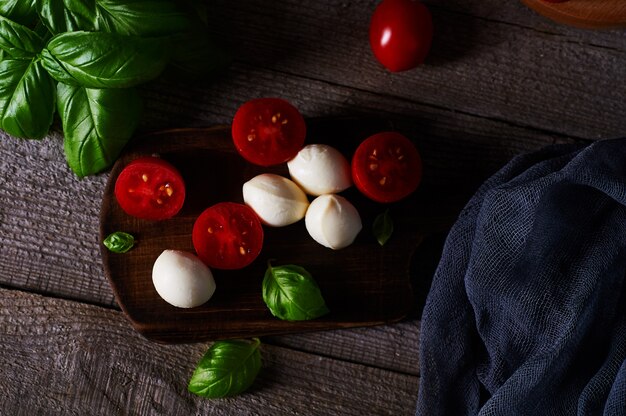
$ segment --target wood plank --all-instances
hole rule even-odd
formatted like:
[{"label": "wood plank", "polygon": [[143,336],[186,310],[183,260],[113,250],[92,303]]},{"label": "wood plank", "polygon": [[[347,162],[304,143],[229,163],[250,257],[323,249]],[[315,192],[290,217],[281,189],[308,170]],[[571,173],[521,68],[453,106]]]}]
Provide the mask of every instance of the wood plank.
[{"label": "wood plank", "polygon": [[265,342],[270,344],[328,357],[338,358],[342,360],[390,370],[419,377],[419,334],[420,323],[416,319],[386,326],[318,332],[294,335],[287,335],[264,338]]},{"label": "wood plank", "polygon": [[186,391],[186,385],[196,363],[207,348],[206,344],[180,345],[163,345],[149,342],[131,330],[121,313],[97,307],[15,291],[0,289],[0,382],[3,399],[0,403],[0,414],[14,415],[51,414],[145,414],[210,414],[221,415],[244,414],[295,414],[310,415],[331,414],[354,415],[370,414],[413,415],[418,385],[417,377],[317,356],[280,347],[264,345],[262,351],[264,364],[256,383],[248,393],[234,398],[211,400],[199,398]]},{"label": "wood plank", "polygon": [[[626,132],[626,83],[616,81],[625,78],[626,48],[623,35],[616,34],[620,48],[605,48],[590,42],[580,44],[583,34],[570,39],[566,33],[542,32],[529,28],[458,13],[437,2],[432,10],[435,27],[435,40],[425,66],[398,75],[384,71],[373,58],[367,42],[367,31],[373,2],[302,2],[297,0],[269,3],[258,0],[241,3],[222,0],[210,3],[212,26],[224,43],[231,42],[237,60],[252,66],[307,77],[382,95],[389,95],[439,107],[450,108],[485,117],[493,118],[578,137],[603,138],[618,136]],[[530,14],[519,2],[497,2],[498,7],[506,8],[505,3],[515,3],[515,9]],[[488,2],[492,10],[496,2]]]}]

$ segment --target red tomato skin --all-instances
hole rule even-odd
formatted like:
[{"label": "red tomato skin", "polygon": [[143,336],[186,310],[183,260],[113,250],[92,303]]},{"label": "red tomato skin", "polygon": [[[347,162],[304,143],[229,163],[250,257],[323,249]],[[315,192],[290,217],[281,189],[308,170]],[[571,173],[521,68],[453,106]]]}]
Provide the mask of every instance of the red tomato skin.
[{"label": "red tomato skin", "polygon": [[[192,241],[199,258],[208,266],[212,268],[226,270],[240,269],[250,264],[258,257],[262,249],[264,234],[260,220],[254,211],[246,205],[230,202],[221,202],[210,207],[203,211],[195,221],[192,233]],[[244,246],[248,250],[245,255],[238,251]],[[241,233],[242,230],[246,231],[245,241],[242,246],[243,237]],[[231,228],[234,221],[238,226],[238,230]],[[237,223],[237,219],[243,219],[243,223]],[[227,251],[220,253],[220,248]],[[212,228],[209,234],[208,228]]]},{"label": "red tomato skin", "polygon": [[426,6],[417,0],[383,0],[377,7],[372,16],[369,31],[370,46],[375,56],[382,65],[392,72],[398,72],[411,69],[423,63],[430,49],[434,32],[431,14]]},{"label": "red tomato skin", "polygon": [[[116,180],[114,192],[117,202],[125,213],[137,218],[158,221],[168,219],[176,215],[184,205],[186,190],[183,178],[179,171],[170,163],[158,157],[148,156],[135,159],[126,165]],[[129,189],[140,188],[136,195],[150,196],[154,197],[152,200],[148,199],[140,202],[129,194]],[[157,202],[157,198],[167,201],[160,206]],[[140,179],[146,173],[149,181],[146,182]],[[159,179],[156,184],[152,182],[155,176]],[[172,190],[172,195],[168,194],[170,185]],[[144,189],[149,187],[153,189]]]},{"label": "red tomato skin", "polygon": [[[371,200],[381,203],[391,203],[403,199],[415,191],[421,182],[422,172],[422,162],[418,151],[411,141],[404,136],[396,132],[381,132],[369,137],[359,145],[352,158],[351,169],[353,181],[358,190]],[[394,160],[385,161],[385,155],[390,148],[394,150],[400,148],[402,149],[402,163]],[[381,170],[388,174],[386,185],[380,185],[381,176],[377,176],[369,169],[372,164],[380,165]],[[378,160],[372,160],[372,149],[377,149]]]},{"label": "red tomato skin", "polygon": [[283,163],[293,158],[304,145],[306,133],[306,125],[304,119],[298,110],[287,101],[280,98],[258,98],[246,102],[237,110],[232,123],[232,134],[234,145],[242,157],[254,164],[266,167]]}]

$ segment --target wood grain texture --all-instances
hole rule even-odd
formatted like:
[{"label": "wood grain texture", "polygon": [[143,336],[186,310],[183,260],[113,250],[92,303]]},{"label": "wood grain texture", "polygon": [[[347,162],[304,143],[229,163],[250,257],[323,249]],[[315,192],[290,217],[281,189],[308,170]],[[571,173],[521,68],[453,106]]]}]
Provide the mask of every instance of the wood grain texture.
[{"label": "wood grain texture", "polygon": [[318,356],[269,345],[262,345],[263,368],[251,391],[235,398],[208,400],[196,397],[186,391],[186,386],[195,366],[209,344],[169,346],[148,342],[130,328],[121,313],[83,304],[0,289],[0,367],[2,371],[0,382],[3,399],[0,403],[0,414],[16,416],[27,415],[119,415],[144,414],[177,415],[205,414],[218,415],[269,415],[286,414],[319,415],[337,414],[346,415],[413,415],[418,386],[417,377]]},{"label": "wood grain texture", "polygon": [[587,29],[600,29],[626,27],[626,4],[621,0],[569,0],[563,3],[551,3],[544,0],[522,0],[522,2],[544,16],[549,18],[557,22]]},{"label": "wood grain texture", "polygon": [[[608,49],[581,44],[557,33],[538,32],[534,29],[457,13],[455,2],[450,6],[444,1],[430,3],[435,26],[434,44],[425,66],[399,74],[386,73],[373,58],[367,42],[367,29],[375,1],[351,2],[319,2],[304,5],[295,0],[269,4],[261,1],[248,0],[243,4],[224,1],[211,2],[212,25],[224,43],[230,42],[237,60],[255,68],[271,69],[279,74],[297,74],[311,79],[434,106],[452,108],[475,115],[503,120],[578,137],[606,138],[622,134],[626,129],[626,110],[622,99],[626,86],[615,81],[624,77],[625,48]],[[499,8],[513,7],[521,13],[533,13],[517,2],[497,2]],[[248,8],[263,18],[251,20]],[[495,2],[490,2],[490,8],[496,8]]]}]

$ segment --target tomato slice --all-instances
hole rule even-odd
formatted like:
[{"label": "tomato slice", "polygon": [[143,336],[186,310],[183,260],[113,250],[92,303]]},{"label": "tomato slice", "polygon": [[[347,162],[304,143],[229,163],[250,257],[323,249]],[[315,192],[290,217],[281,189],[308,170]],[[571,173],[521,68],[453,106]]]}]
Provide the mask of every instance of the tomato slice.
[{"label": "tomato slice", "polygon": [[240,154],[247,160],[252,163],[263,166],[269,166],[285,162],[293,158],[303,146],[306,134],[306,127],[304,119],[297,109],[287,101],[277,98],[259,98],[247,102],[240,107],[236,113],[232,125],[232,135],[235,146]]},{"label": "tomato slice", "polygon": [[260,253],[263,242],[263,229],[259,219],[252,209],[245,205],[231,202],[222,202],[207,208],[196,220],[193,228],[192,237],[194,247],[200,259],[210,267],[221,269],[240,269],[250,264]]},{"label": "tomato slice", "polygon": [[385,203],[394,202],[404,198],[413,192],[418,186],[421,180],[422,172],[422,164],[420,156],[416,148],[411,141],[401,134],[394,132],[383,132],[371,136],[361,143],[355,152],[351,165],[353,180],[357,188],[366,196],[375,201]]},{"label": "tomato slice", "polygon": [[114,193],[121,208],[128,214],[138,218],[152,220],[163,220],[172,217],[178,213],[182,207],[185,199],[185,185],[182,177],[178,170],[169,163],[157,157],[143,157],[131,161],[122,171],[116,180]]}]

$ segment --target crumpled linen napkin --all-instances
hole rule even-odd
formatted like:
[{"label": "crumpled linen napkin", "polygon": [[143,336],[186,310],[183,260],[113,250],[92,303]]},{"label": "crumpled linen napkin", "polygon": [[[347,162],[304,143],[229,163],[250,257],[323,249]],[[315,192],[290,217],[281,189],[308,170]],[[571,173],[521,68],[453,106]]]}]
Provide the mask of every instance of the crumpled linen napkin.
[{"label": "crumpled linen napkin", "polygon": [[423,312],[420,353],[421,375],[417,409],[418,416],[455,415],[542,415],[626,415],[626,138],[596,142],[588,146],[557,145],[514,159],[481,187],[462,212],[448,236]]}]

